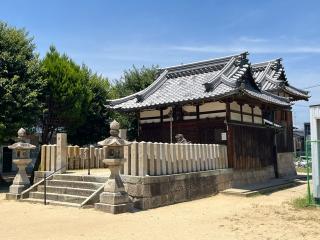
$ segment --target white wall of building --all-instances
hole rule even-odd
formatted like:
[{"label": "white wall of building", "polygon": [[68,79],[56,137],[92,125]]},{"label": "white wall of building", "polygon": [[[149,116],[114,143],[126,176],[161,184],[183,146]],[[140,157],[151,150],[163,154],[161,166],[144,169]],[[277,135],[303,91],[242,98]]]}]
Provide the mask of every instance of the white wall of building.
[{"label": "white wall of building", "polygon": [[[320,150],[320,143],[315,142],[311,142],[312,165],[312,169],[313,189],[314,187],[313,195],[315,198],[320,199],[320,181],[319,174],[320,168],[319,170]],[[311,141],[319,141],[320,139],[320,105],[310,106],[310,119],[311,137]]]}]

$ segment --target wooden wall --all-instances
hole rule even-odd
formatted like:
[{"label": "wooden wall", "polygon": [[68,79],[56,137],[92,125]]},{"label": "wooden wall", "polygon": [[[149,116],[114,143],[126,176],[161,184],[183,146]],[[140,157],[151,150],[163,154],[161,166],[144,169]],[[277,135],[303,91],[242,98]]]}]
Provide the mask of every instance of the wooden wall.
[{"label": "wooden wall", "polygon": [[235,169],[256,169],[272,165],[275,165],[276,159],[274,144],[274,135],[275,133],[273,129],[260,127],[240,125],[230,124],[228,126],[229,130],[228,135],[228,158],[229,166],[231,166]]},{"label": "wooden wall", "polygon": [[284,128],[278,132],[276,136],[276,140],[277,150],[278,153],[287,152],[292,152],[294,151],[293,140],[293,129],[292,112],[290,111],[275,111],[274,117],[275,119],[275,123],[280,124]]},{"label": "wooden wall", "polygon": [[[173,129],[173,142],[175,142],[175,138],[174,138],[176,134],[183,134],[185,138],[193,143],[220,144],[226,144],[226,141],[221,140],[221,133],[227,132],[225,123],[224,122],[224,118],[217,118],[215,119],[205,119],[182,121],[174,121],[172,129]],[[160,142],[170,142],[170,122],[165,122],[161,123],[157,123],[141,124],[140,127],[139,139],[137,139],[141,141]]]}]

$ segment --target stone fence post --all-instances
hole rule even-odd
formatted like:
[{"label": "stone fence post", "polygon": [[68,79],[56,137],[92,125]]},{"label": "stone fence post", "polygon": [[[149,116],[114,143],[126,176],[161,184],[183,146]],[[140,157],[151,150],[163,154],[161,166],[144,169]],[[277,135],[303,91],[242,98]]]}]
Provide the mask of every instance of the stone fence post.
[{"label": "stone fence post", "polygon": [[67,166],[67,134],[65,133],[58,133],[57,135],[56,154],[56,164],[55,169],[60,169],[60,168],[62,169],[57,172],[62,173],[66,172]]}]

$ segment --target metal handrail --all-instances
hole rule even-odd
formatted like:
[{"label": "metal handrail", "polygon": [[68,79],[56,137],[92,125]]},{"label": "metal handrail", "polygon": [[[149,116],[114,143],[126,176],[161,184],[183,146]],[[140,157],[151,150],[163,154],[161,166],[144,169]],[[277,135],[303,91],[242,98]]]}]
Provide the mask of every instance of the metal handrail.
[{"label": "metal handrail", "polygon": [[45,203],[47,203],[46,194],[46,186],[47,188],[46,184],[47,186],[46,181],[47,179],[52,176],[57,172],[64,168],[66,168],[67,165],[65,165],[60,168],[56,170],[48,175],[44,174],[43,178],[44,190],[44,205],[48,205]]},{"label": "metal handrail", "polygon": [[80,204],[80,208],[81,208],[86,204],[94,197],[98,194],[102,192],[104,188],[105,184],[102,184],[102,186],[100,186],[97,190],[88,197]]}]

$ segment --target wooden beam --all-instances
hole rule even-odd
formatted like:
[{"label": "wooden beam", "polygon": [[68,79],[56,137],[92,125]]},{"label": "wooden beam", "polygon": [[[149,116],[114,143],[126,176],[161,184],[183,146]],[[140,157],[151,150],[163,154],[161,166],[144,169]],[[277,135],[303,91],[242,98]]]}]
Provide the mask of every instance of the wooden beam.
[{"label": "wooden beam", "polygon": [[163,123],[163,108],[161,108],[160,111],[160,122]]},{"label": "wooden beam", "polygon": [[200,107],[198,103],[196,106],[196,114],[198,121],[200,118]]},{"label": "wooden beam", "polygon": [[228,122],[230,119],[230,113],[231,115],[230,110],[230,102],[226,102],[226,118]]}]

